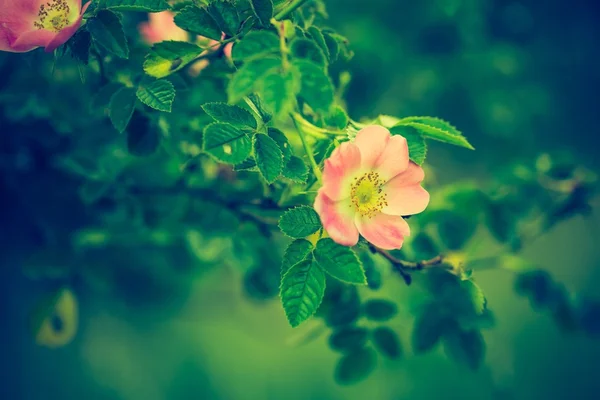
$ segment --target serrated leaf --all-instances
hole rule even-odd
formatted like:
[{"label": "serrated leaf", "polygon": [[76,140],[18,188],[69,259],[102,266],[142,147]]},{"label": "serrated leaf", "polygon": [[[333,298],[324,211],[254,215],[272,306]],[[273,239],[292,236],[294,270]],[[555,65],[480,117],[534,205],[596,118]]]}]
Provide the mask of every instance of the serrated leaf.
[{"label": "serrated leaf", "polygon": [[264,57],[246,63],[238,70],[230,81],[227,90],[230,103],[236,103],[256,89],[265,75],[272,72],[273,70],[281,68],[281,59],[276,57]]},{"label": "serrated leaf", "polygon": [[459,330],[454,330],[446,334],[444,338],[444,349],[447,355],[456,361],[465,364],[473,370],[477,370],[481,365],[484,359],[485,353],[485,342],[480,331],[476,330],[463,331]]},{"label": "serrated leaf", "polygon": [[361,349],[365,344],[369,336],[369,332],[366,328],[360,327],[346,327],[334,332],[329,338],[329,346],[334,350],[342,352],[350,352]]},{"label": "serrated leaf", "polygon": [[73,58],[81,62],[85,65],[87,65],[89,61],[89,52],[91,44],[91,34],[86,30],[79,30],[67,43],[70,52]]},{"label": "serrated leaf", "polygon": [[279,176],[282,170],[283,155],[276,142],[266,134],[257,133],[254,137],[253,142],[254,157],[261,176],[269,183],[273,183]]},{"label": "serrated leaf", "polygon": [[325,271],[333,277],[341,281],[354,284],[366,284],[366,277],[361,263],[352,249],[348,247],[337,244],[331,238],[325,238],[319,240],[313,253],[316,260]]},{"label": "serrated leaf", "polygon": [[295,327],[309,318],[315,313],[322,301],[325,290],[325,273],[311,260],[305,260],[293,266],[284,276],[281,283],[281,290],[280,294],[284,310],[287,318],[291,326]]},{"label": "serrated leaf", "polygon": [[105,8],[114,10],[119,11],[132,11],[155,12],[159,12],[167,10],[170,8],[168,3],[164,0],[104,0],[103,4]]},{"label": "serrated leaf", "polygon": [[297,183],[304,183],[308,180],[309,171],[308,167],[304,161],[300,158],[296,156],[291,156],[287,163],[284,166],[282,173],[283,177]]},{"label": "serrated leaf", "polygon": [[258,172],[258,167],[257,169],[256,163],[253,157],[250,157],[240,163],[234,165],[233,169],[236,171],[245,171]]},{"label": "serrated leaf", "polygon": [[194,6],[188,6],[184,8],[175,16],[174,21],[176,25],[185,30],[194,34],[203,36],[217,41],[221,40],[222,33],[216,21],[210,15],[206,8]]},{"label": "serrated leaf", "polygon": [[371,320],[380,322],[389,320],[395,316],[397,312],[397,307],[395,303],[386,300],[380,299],[369,299],[363,306],[363,310],[366,317]]},{"label": "serrated leaf", "polygon": [[249,93],[251,94],[248,94],[248,100],[252,103],[258,112],[258,114],[264,123],[266,124],[272,119],[272,115],[267,111],[263,108],[262,101],[259,96],[253,93]]},{"label": "serrated leaf", "polygon": [[328,59],[330,59],[330,56],[329,47],[328,47],[323,34],[319,28],[313,25],[311,25],[307,30],[307,31],[326,57]]},{"label": "serrated leaf", "polygon": [[199,56],[204,50],[198,46],[191,43],[174,41],[166,41],[154,44],[150,52],[146,58],[143,66],[144,70],[147,74],[156,78],[163,78],[181,69]]},{"label": "serrated leaf", "polygon": [[[349,118],[343,108],[339,106],[335,106],[328,114],[324,116],[324,121],[327,126],[333,127],[342,130],[346,129],[349,122]],[[409,147],[410,150],[410,144]]]},{"label": "serrated leaf", "polygon": [[111,82],[100,88],[92,98],[91,102],[90,107],[93,111],[101,109],[104,112],[108,111],[110,106],[111,97],[120,89],[124,86],[116,82]]},{"label": "serrated leaf", "polygon": [[109,117],[116,130],[120,133],[124,132],[132,116],[135,107],[136,97],[136,90],[133,88],[123,87],[116,92],[115,92],[111,98],[109,106]]},{"label": "serrated leaf", "polygon": [[291,158],[292,154],[292,150],[287,138],[283,132],[278,129],[270,127],[267,133],[277,144],[282,151],[284,164]]},{"label": "serrated leaf", "polygon": [[376,352],[371,348],[367,347],[348,354],[342,357],[337,363],[334,375],[336,382],[342,385],[350,385],[366,379],[374,369],[376,365]]},{"label": "serrated leaf", "polygon": [[262,26],[266,27],[270,26],[270,21],[273,16],[273,4],[272,0],[250,0],[251,7],[258,20]]},{"label": "serrated leaf", "polygon": [[422,165],[425,160],[427,152],[427,146],[425,140],[415,127],[408,126],[402,125],[398,125],[391,128],[390,131],[392,135],[400,135],[406,138],[408,144],[409,152],[410,159],[418,165]]},{"label": "serrated leaf", "polygon": [[372,333],[372,340],[377,350],[379,350],[382,354],[388,358],[393,359],[398,359],[402,353],[402,349],[400,341],[398,335],[391,329],[387,327],[379,327],[374,329]]},{"label": "serrated leaf", "polygon": [[325,66],[327,63],[326,58],[322,51],[319,47],[314,41],[307,39],[300,39],[296,38],[298,39],[294,39],[290,45],[290,51],[293,56],[298,59],[303,59],[311,62],[317,65],[321,66]]},{"label": "serrated leaf", "polygon": [[431,117],[409,117],[401,119],[398,123],[398,125],[411,126],[418,130],[421,135],[425,137],[473,150],[473,147],[461,133],[457,129],[447,122],[437,118]]},{"label": "serrated leaf", "polygon": [[286,249],[282,260],[281,273],[282,278],[291,267],[306,259],[311,253],[313,249],[312,243],[305,239],[297,239],[292,241]]},{"label": "serrated leaf", "polygon": [[283,233],[293,238],[304,238],[316,232],[323,227],[318,215],[312,207],[306,206],[300,206],[287,211],[281,217],[279,221],[279,226]]},{"label": "serrated leaf", "polygon": [[285,116],[292,111],[295,104],[295,97],[299,90],[299,81],[297,75],[291,71],[285,72],[280,72],[274,69],[271,73],[267,73],[259,82],[257,89],[264,103],[272,112],[275,118]]},{"label": "serrated leaf", "polygon": [[324,39],[328,49],[330,63],[334,63],[338,59],[339,55],[339,46],[337,41],[328,33],[323,33]]},{"label": "serrated leaf", "polygon": [[224,123],[213,123],[205,127],[203,139],[203,149],[208,153],[221,162],[232,164],[237,164],[247,159],[250,154],[252,146],[252,142],[246,132],[230,124]]},{"label": "serrated leaf", "polygon": [[160,143],[160,133],[157,127],[151,125],[149,118],[141,114],[136,112],[133,116],[129,125],[127,128],[127,147],[130,154],[141,157],[152,155],[157,149]]},{"label": "serrated leaf", "polygon": [[220,30],[224,32],[229,36],[235,36],[237,33],[241,22],[235,3],[229,0],[212,1],[208,7],[208,12],[218,25]]},{"label": "serrated leaf", "polygon": [[86,28],[90,33],[95,42],[108,51],[121,58],[127,59],[129,55],[129,50],[126,38],[121,21],[118,15],[108,10],[100,10],[94,17],[89,19],[86,24]]},{"label": "serrated leaf", "polygon": [[232,51],[232,56],[235,61],[248,61],[254,59],[263,57],[267,55],[272,55],[280,52],[279,45],[279,38],[273,33],[269,31],[252,31],[245,36],[242,40],[234,45]]},{"label": "serrated leaf", "polygon": [[148,84],[140,85],[137,90],[136,94],[138,99],[144,104],[159,111],[167,112],[171,112],[172,104],[174,100],[176,92],[172,83],[166,80],[157,80]]},{"label": "serrated leaf", "polygon": [[316,111],[328,112],[332,105],[334,100],[334,89],[330,79],[322,67],[306,60],[295,60],[294,64],[300,72],[301,76],[301,83],[300,96]]},{"label": "serrated leaf", "polygon": [[253,115],[248,111],[238,106],[226,104],[228,103],[211,102],[203,105],[202,107],[205,112],[218,122],[228,123],[235,126],[242,127],[248,127],[253,129],[257,129],[257,122]]}]

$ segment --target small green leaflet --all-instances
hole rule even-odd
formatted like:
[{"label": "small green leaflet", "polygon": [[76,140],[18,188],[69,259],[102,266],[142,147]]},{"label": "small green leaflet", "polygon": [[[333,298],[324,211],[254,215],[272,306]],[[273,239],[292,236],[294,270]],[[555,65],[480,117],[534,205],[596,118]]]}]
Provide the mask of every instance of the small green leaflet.
[{"label": "small green leaflet", "polygon": [[282,279],[280,295],[282,300],[282,304],[288,320],[291,326],[295,327],[309,318],[315,313],[322,301],[325,290],[325,275],[319,266],[311,260],[306,260],[298,263],[289,269]]},{"label": "small green leaflet", "polygon": [[437,118],[431,117],[408,117],[401,119],[398,123],[398,125],[411,126],[418,130],[421,135],[425,137],[473,150],[473,147],[461,133],[457,129],[447,122]]},{"label": "small green leaflet", "polygon": [[273,4],[272,0],[250,0],[251,7],[258,20],[262,26],[266,27],[270,26],[270,21],[273,16]]},{"label": "small green leaflet", "polygon": [[157,149],[160,144],[160,133],[156,126],[153,125],[148,117],[140,113],[135,112],[131,120],[131,121],[127,129],[127,147],[130,154],[141,157],[152,155]]},{"label": "small green leaflet", "polygon": [[370,299],[363,305],[364,309],[364,313],[367,318],[371,320],[380,322],[389,320],[395,316],[397,312],[397,307],[395,303],[386,300],[380,299]]},{"label": "small green leaflet", "polygon": [[408,145],[410,159],[418,165],[422,165],[425,160],[427,152],[427,146],[425,140],[418,131],[417,129],[411,126],[397,125],[389,129],[392,135],[400,135],[406,138]]},{"label": "small green leaflet", "polygon": [[355,284],[366,284],[366,278],[362,264],[354,252],[350,247],[343,246],[336,243],[331,238],[323,238],[318,241],[313,254],[319,265],[329,274],[333,277],[343,282]]},{"label": "small green leaflet", "polygon": [[282,278],[292,266],[306,259],[311,253],[313,249],[313,245],[309,241],[305,239],[297,239],[292,241],[286,249],[282,260],[281,273]]},{"label": "small green leaflet", "polygon": [[363,348],[369,337],[369,330],[363,327],[349,326],[335,331],[329,338],[329,346],[334,350],[345,353],[354,351]]},{"label": "small green leaflet", "polygon": [[284,166],[282,173],[283,177],[297,183],[306,183],[309,173],[308,167],[304,161],[300,158],[296,156],[291,156],[290,158]]},{"label": "small green leaflet", "polygon": [[463,363],[473,370],[477,370],[483,362],[485,355],[486,348],[484,339],[480,331],[476,330],[472,330],[464,331],[456,329],[446,334],[444,338],[444,349],[447,355],[456,361]]},{"label": "small green leaflet", "polygon": [[325,66],[327,63],[326,58],[322,51],[317,44],[313,41],[306,39],[298,38],[293,40],[290,46],[290,50],[292,54],[295,58],[302,59],[309,61],[321,66]]},{"label": "small green leaflet", "polygon": [[260,58],[266,55],[272,55],[280,53],[279,44],[279,38],[274,33],[267,31],[252,31],[245,36],[242,40],[234,45],[232,51],[232,56],[235,61],[248,61],[252,59]]},{"label": "small green leaflet", "polygon": [[284,164],[288,162],[292,155],[292,150],[287,138],[283,132],[278,129],[270,127],[267,133],[277,144],[282,151]]},{"label": "small green leaflet", "polygon": [[308,32],[315,42],[319,47],[328,60],[330,59],[330,52],[324,37],[323,34],[319,28],[313,25],[311,25],[307,30]]},{"label": "small green leaflet", "polygon": [[270,137],[265,134],[257,133],[253,139],[253,147],[255,160],[260,173],[267,183],[273,183],[278,178],[281,173],[282,169],[283,155],[277,143]]},{"label": "small green leaflet", "polygon": [[402,349],[400,341],[398,335],[391,329],[385,326],[381,326],[373,330],[372,335],[372,340],[374,345],[382,354],[388,358],[392,359],[396,359],[400,357],[402,353]]},{"label": "small green leaflet", "polygon": [[300,59],[301,60],[294,60],[294,64],[300,72],[301,76],[301,83],[300,96],[316,111],[328,113],[334,101],[334,88],[329,77],[321,66],[309,61]]},{"label": "small green leaflet", "polygon": [[293,109],[295,102],[295,97],[299,90],[300,83],[298,78],[298,74],[293,73],[293,71],[283,72],[280,73],[274,70],[273,73],[269,73],[265,75],[258,85],[257,90],[260,94],[264,104],[272,111],[275,118],[288,115]]},{"label": "small green leaflet", "polygon": [[166,80],[157,80],[148,84],[143,84],[138,87],[136,94],[138,99],[144,104],[159,111],[167,112],[171,112],[171,108],[176,94],[173,84]]},{"label": "small green leaflet", "polygon": [[235,4],[233,0],[221,0],[217,1],[212,1],[208,7],[208,12],[218,25],[220,30],[224,32],[229,36],[233,36],[236,35],[240,25],[240,18]]},{"label": "small green leaflet", "polygon": [[154,12],[159,12],[167,10],[170,8],[168,3],[164,0],[104,0],[103,5],[105,8],[120,11],[131,11]]},{"label": "small green leaflet", "polygon": [[236,103],[241,100],[244,96],[248,95],[257,90],[255,90],[260,84],[265,75],[272,73],[275,74],[279,73],[279,69],[281,68],[281,59],[277,57],[263,57],[244,64],[237,72],[230,81],[227,90],[230,103]]},{"label": "small green leaflet", "polygon": [[230,124],[217,122],[209,125],[204,129],[203,145],[203,149],[209,154],[219,161],[231,164],[237,164],[247,159],[250,154],[252,146],[251,140],[246,132]]},{"label": "small green leaflet", "polygon": [[94,41],[107,51],[108,51],[121,58],[127,59],[129,55],[129,50],[120,17],[111,11],[107,10],[100,10],[94,17],[88,20],[85,26],[91,34]]},{"label": "small green leaflet", "polygon": [[175,16],[174,20],[176,25],[185,30],[194,34],[203,36],[217,41],[221,40],[222,33],[216,21],[210,15],[206,8],[194,6],[191,5],[184,8]]},{"label": "small green leaflet", "polygon": [[279,226],[283,233],[293,238],[301,238],[306,237],[318,231],[322,226],[319,216],[313,208],[308,206],[300,206],[289,210],[282,215],[279,221]]},{"label": "small green leaflet", "polygon": [[146,58],[143,66],[144,70],[147,74],[156,78],[163,78],[181,69],[199,56],[204,50],[198,46],[187,42],[169,41],[164,41],[154,45]]},{"label": "small green leaflet", "polygon": [[350,385],[361,381],[367,378],[376,367],[376,352],[370,347],[363,347],[345,355],[337,363],[334,375],[336,382],[342,385]]},{"label": "small green leaflet", "polygon": [[226,104],[228,103],[210,102],[212,103],[207,103],[202,106],[203,110],[214,119],[219,122],[229,123],[229,124],[240,127],[248,127],[253,129],[257,129],[257,122],[253,115],[248,111],[238,106]]},{"label": "small green leaflet", "polygon": [[136,97],[136,90],[133,88],[123,87],[112,95],[109,106],[109,116],[112,124],[119,133],[123,133],[125,130],[132,116],[135,107]]}]

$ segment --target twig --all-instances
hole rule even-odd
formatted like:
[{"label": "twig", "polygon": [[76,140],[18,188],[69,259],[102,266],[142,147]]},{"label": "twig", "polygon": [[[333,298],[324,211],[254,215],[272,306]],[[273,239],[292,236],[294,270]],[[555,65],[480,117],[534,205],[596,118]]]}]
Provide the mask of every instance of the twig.
[{"label": "twig", "polygon": [[381,249],[373,245],[370,245],[370,249],[372,253],[378,253],[388,260],[392,265],[393,269],[401,275],[407,285],[411,285],[412,278],[408,271],[417,271],[436,266],[442,265],[444,259],[443,255],[439,255],[427,260],[422,260],[414,262],[399,259],[390,254],[388,251]]}]

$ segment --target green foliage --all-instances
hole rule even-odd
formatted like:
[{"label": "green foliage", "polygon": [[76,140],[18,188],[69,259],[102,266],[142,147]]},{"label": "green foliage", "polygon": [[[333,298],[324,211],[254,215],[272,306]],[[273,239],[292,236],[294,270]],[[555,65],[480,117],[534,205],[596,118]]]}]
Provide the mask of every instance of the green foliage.
[{"label": "green foliage", "polygon": [[284,166],[282,173],[284,178],[286,178],[293,182],[298,183],[304,183],[308,180],[309,171],[308,167],[305,163],[301,158],[292,155]]},{"label": "green foliage", "polygon": [[230,103],[236,103],[244,97],[256,91],[261,87],[265,76],[271,74],[278,74],[281,67],[281,59],[277,57],[263,57],[244,64],[237,72],[230,81],[227,90]]},{"label": "green foliage", "polygon": [[223,0],[219,1],[212,1],[208,7],[208,12],[217,24],[220,30],[226,33],[227,35],[232,36],[236,35],[241,23],[239,14],[234,1],[232,0]]},{"label": "green foliage", "polygon": [[175,24],[181,28],[191,33],[209,38],[215,40],[221,40],[221,30],[218,24],[212,17],[209,12],[205,7],[187,6],[180,11],[174,18]]},{"label": "green foliage", "polygon": [[366,343],[369,336],[369,332],[366,328],[358,327],[348,327],[335,331],[329,338],[329,346],[334,350],[345,353],[349,353],[361,349]]},{"label": "green foliage", "polygon": [[154,45],[147,56],[143,66],[145,73],[156,78],[163,78],[181,69],[198,57],[202,53],[203,49],[193,44],[185,42],[169,41],[164,41]]},{"label": "green foliage", "polygon": [[296,264],[300,262],[305,260],[311,253],[313,249],[313,245],[308,240],[302,239],[297,239],[290,243],[291,244],[287,247],[283,257],[281,269],[281,277],[283,278],[289,269]]},{"label": "green foliage", "polygon": [[342,385],[348,385],[357,383],[367,378],[374,369],[376,365],[376,353],[371,347],[366,347],[344,355],[337,363],[335,371],[335,381]]},{"label": "green foliage", "polygon": [[102,47],[105,50],[121,58],[127,59],[129,56],[129,49],[123,28],[121,20],[118,14],[112,12],[107,10],[101,10],[92,18],[87,21],[86,28],[90,33],[95,43]]},{"label": "green foliage", "polygon": [[160,143],[160,135],[158,129],[152,125],[149,119],[145,116],[135,112],[127,129],[127,146],[129,153],[135,156],[144,157],[152,155],[157,149]]},{"label": "green foliage", "polygon": [[139,86],[136,93],[137,97],[141,102],[150,107],[159,111],[171,112],[172,105],[176,94],[175,89],[172,83],[166,80],[157,80],[147,84],[143,84]]},{"label": "green foliage", "polygon": [[314,257],[318,264],[331,276],[343,282],[355,284],[366,284],[366,278],[364,270],[360,261],[352,249],[338,244],[329,238],[325,238],[319,240],[314,251]]},{"label": "green foliage", "polygon": [[284,310],[291,326],[295,327],[309,318],[314,314],[321,303],[325,290],[325,276],[323,271],[311,260],[306,260],[300,262],[289,269],[287,273],[283,276],[281,284],[281,297]]},{"label": "green foliage", "polygon": [[485,343],[480,331],[474,330],[464,331],[456,330],[445,335],[444,342],[444,348],[448,356],[461,363],[466,364],[470,369],[477,370],[483,362],[485,353]]},{"label": "green foliage", "polygon": [[240,128],[249,127],[247,128],[257,129],[257,124],[256,120],[252,114],[246,110],[240,107],[223,103],[214,102],[212,103],[207,103],[202,106],[202,109],[216,121],[233,125]]},{"label": "green foliage", "polygon": [[258,20],[261,25],[267,27],[270,25],[270,21],[273,16],[273,4],[272,0],[249,0],[253,11]]},{"label": "green foliage", "polygon": [[109,107],[109,116],[112,124],[119,133],[123,133],[125,130],[133,114],[136,101],[136,90],[132,88],[122,87],[111,96]]},{"label": "green foliage", "polygon": [[396,125],[390,129],[391,135],[400,135],[406,138],[408,144],[409,152],[410,159],[414,162],[419,165],[423,164],[425,160],[427,152],[427,146],[424,138],[417,129],[411,126],[401,125]]},{"label": "green foliage", "polygon": [[378,322],[386,321],[394,317],[397,312],[397,307],[395,303],[386,300],[380,299],[371,299],[363,305],[364,309],[364,313],[367,318],[374,321],[380,321]]},{"label": "green foliage", "polygon": [[244,37],[241,41],[234,45],[232,52],[232,56],[235,61],[249,61],[269,55],[274,55],[279,53],[279,38],[273,33],[269,31],[253,31],[244,36]]},{"label": "green foliage", "polygon": [[120,11],[131,11],[154,12],[159,12],[164,11],[169,9],[169,4],[164,0],[104,0],[103,5],[105,8]]},{"label": "green foliage", "polygon": [[451,318],[446,315],[434,305],[431,305],[426,308],[423,313],[419,316],[415,322],[412,338],[412,345],[414,352],[418,354],[426,352],[432,349],[440,340],[443,335],[452,328],[454,324]]},{"label": "green foliage", "polygon": [[402,354],[402,350],[401,343],[399,339],[397,334],[391,329],[387,327],[383,326],[377,328],[373,330],[372,335],[372,340],[375,347],[381,353],[388,358],[392,359],[396,359],[400,358]]},{"label": "green foliage", "polygon": [[251,139],[245,131],[233,125],[226,123],[216,122],[209,125],[204,129],[203,144],[203,150],[221,162],[232,164],[237,164],[247,159],[250,154],[252,147]]},{"label": "green foliage", "polygon": [[328,113],[334,101],[334,89],[330,79],[325,72],[322,67],[312,62],[300,59],[294,61],[294,64],[299,71],[301,76],[301,83],[300,96],[316,111]]},{"label": "green foliage", "polygon": [[325,56],[322,51],[315,42],[307,39],[296,39],[291,42],[290,47],[291,54],[296,58],[300,59],[304,59],[312,62],[317,65],[324,66],[326,65],[326,60]]},{"label": "green foliage", "polygon": [[300,206],[292,209],[284,213],[279,220],[279,226],[283,233],[293,238],[301,238],[306,237],[316,232],[322,228],[321,222],[317,213],[312,207],[304,206]]},{"label": "green foliage", "polygon": [[397,125],[414,127],[419,133],[425,137],[462,147],[470,149],[474,149],[464,136],[454,127],[448,123],[440,119],[431,117],[408,117],[401,119]]},{"label": "green foliage", "polygon": [[279,176],[282,170],[283,155],[277,143],[270,137],[268,135],[259,133],[254,136],[253,141],[253,150],[256,164],[261,175],[268,183],[273,183]]}]

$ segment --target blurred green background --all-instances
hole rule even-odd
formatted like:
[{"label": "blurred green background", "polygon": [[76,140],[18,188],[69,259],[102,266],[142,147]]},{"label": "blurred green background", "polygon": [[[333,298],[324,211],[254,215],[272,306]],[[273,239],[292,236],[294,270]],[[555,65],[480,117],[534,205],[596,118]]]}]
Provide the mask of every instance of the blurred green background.
[{"label": "blurred green background", "polygon": [[[422,357],[411,354],[408,344],[414,317],[411,309],[419,296],[418,290],[389,275],[379,296],[396,300],[401,311],[390,325],[400,333],[406,352],[400,361],[378,360],[380,368],[366,381],[352,387],[339,387],[331,377],[337,356],[328,348],[326,334],[299,347],[299,338],[319,328],[316,321],[292,331],[277,300],[261,301],[247,299],[240,270],[229,265],[192,272],[172,279],[166,268],[113,275],[118,289],[107,291],[79,281],[73,286],[80,312],[76,337],[67,346],[51,349],[36,344],[28,323],[31,311],[45,294],[56,288],[56,281],[34,279],[22,271],[22,255],[33,249],[37,234],[28,228],[29,221],[43,214],[74,231],[86,212],[66,198],[60,207],[43,206],[43,190],[53,191],[52,199],[71,187],[55,187],[44,177],[44,165],[20,177],[30,197],[10,191],[15,178],[10,166],[30,162],[10,136],[51,129],[43,123],[24,124],[7,117],[14,105],[4,99],[0,116],[2,189],[0,217],[2,266],[1,292],[4,313],[0,347],[1,398],[12,399],[423,399],[433,398],[480,399],[595,399],[600,391],[597,373],[600,362],[600,341],[560,331],[548,315],[533,311],[526,299],[515,296],[511,272],[496,270],[474,272],[498,321],[495,328],[484,333],[487,344],[486,365],[475,373],[448,360],[441,349]],[[379,0],[326,0],[331,26],[350,39],[355,56],[348,66],[337,66],[353,75],[345,93],[351,117],[434,115],[447,119],[462,130],[476,148],[475,152],[431,145],[428,163],[437,183],[448,184],[461,180],[489,181],[498,169],[514,161],[533,160],[541,152],[562,152],[597,171],[600,142],[597,125],[600,87],[600,6],[592,1],[431,0],[426,2]],[[558,226],[526,248],[525,255],[548,271],[571,292],[597,298],[600,281],[599,214],[600,202],[595,198],[591,217],[577,217]],[[10,83],[0,76],[1,95],[7,99]],[[22,63],[27,74],[36,74],[35,64]],[[169,256],[157,255],[158,263],[168,264]],[[5,65],[16,63],[14,56],[6,56]],[[52,87],[35,89],[53,93]]]}]

